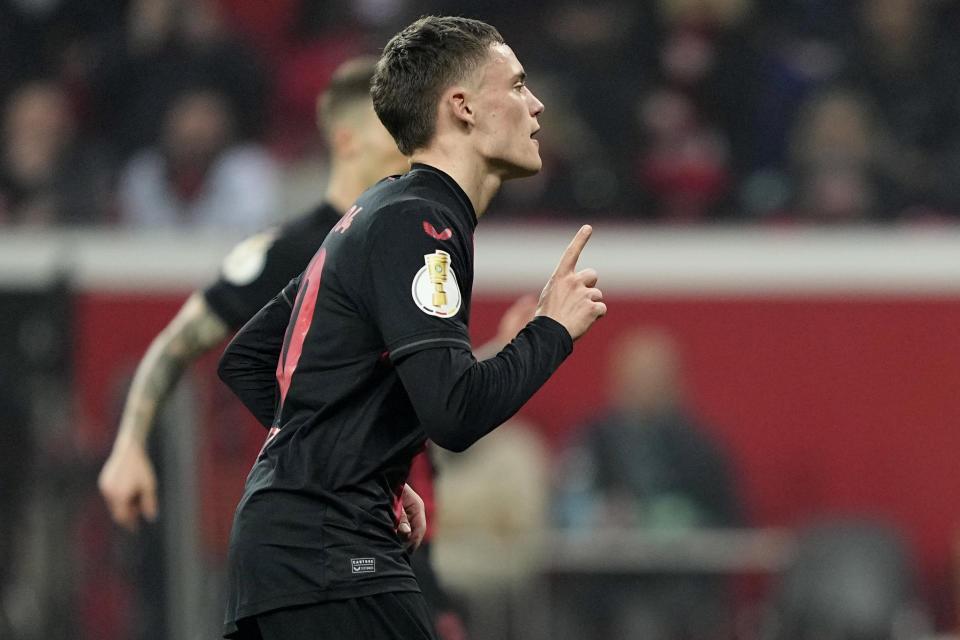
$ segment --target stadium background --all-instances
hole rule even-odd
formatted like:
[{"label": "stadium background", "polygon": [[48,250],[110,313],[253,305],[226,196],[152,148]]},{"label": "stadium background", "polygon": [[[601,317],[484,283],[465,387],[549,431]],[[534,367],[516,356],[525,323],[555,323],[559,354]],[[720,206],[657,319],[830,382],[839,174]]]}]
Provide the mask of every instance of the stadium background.
[{"label": "stadium background", "polygon": [[[522,412],[556,455],[581,421],[606,402],[603,359],[614,337],[637,325],[667,329],[683,347],[692,404],[731,451],[751,528],[791,532],[826,515],[868,516],[890,524],[906,540],[918,577],[918,593],[937,634],[957,631],[960,473],[957,469],[960,363],[960,241],[951,189],[958,106],[956,78],[931,71],[921,79],[936,85],[945,112],[889,113],[885,93],[868,94],[877,113],[871,135],[904,136],[895,144],[923,156],[924,179],[903,179],[891,188],[889,154],[862,160],[875,188],[859,207],[809,208],[793,153],[803,106],[821,90],[847,85],[813,64],[829,62],[844,73],[836,57],[858,31],[855,11],[830,2],[597,3],[607,14],[578,13],[568,3],[497,3],[340,2],[265,3],[225,0],[217,5],[231,30],[275,76],[272,96],[260,103],[269,114],[250,126],[251,136],[277,157],[285,175],[276,217],[287,218],[322,193],[322,146],[308,136],[313,97],[335,64],[427,9],[476,15],[499,25],[531,72],[531,87],[544,77],[545,131],[555,98],[558,135],[545,137],[546,176],[504,193],[478,229],[474,328],[479,342],[491,334],[501,313],[518,294],[537,291],[579,222],[598,224],[582,262],[598,267],[611,312],[580,344],[567,364]],[[169,413],[161,455],[168,479],[163,513],[175,514],[143,541],[116,532],[95,490],[95,478],[113,437],[124,385],[147,344],[192,290],[215,276],[220,260],[242,233],[235,229],[137,229],[114,201],[87,219],[20,219],[6,191],[0,234],[0,291],[4,370],[30,397],[35,454],[30,464],[27,515],[14,529],[19,554],[3,571],[13,584],[2,605],[24,637],[123,638],[194,637],[218,604],[217,573],[234,504],[262,434],[212,377],[213,355],[195,366]],[[133,3],[58,3],[33,32],[11,30],[28,13],[16,2],[3,2],[3,98],[38,69],[23,60],[31,51],[59,83],[83,79],[49,58],[75,40],[96,43],[108,30],[96,21],[120,28]],[[715,131],[688,136],[685,146],[658,148],[634,120],[640,98],[663,84],[687,97]],[[679,86],[665,71],[651,72],[669,32],[691,56],[712,41],[732,66],[700,87]],[[921,48],[946,61],[957,42],[955,4],[902,2],[930,20]],[[577,65],[576,45],[563,40],[563,17],[615,44]],[[111,121],[90,104],[73,107],[85,139],[96,138]],[[743,602],[762,604],[776,575],[750,573],[739,587]],[[314,29],[292,48],[281,37],[292,15],[314,20]],[[536,607],[529,592],[509,592],[493,606],[497,612]],[[687,24],[676,16],[692,15],[697,45],[687,49],[670,25]],[[749,85],[730,76],[760,70],[770,82]],[[571,46],[554,61],[545,31]],[[603,21],[612,15],[630,16],[625,34]],[[744,98],[740,122],[734,108],[717,103]],[[508,633],[530,638],[520,620]],[[134,153],[128,141],[107,155]],[[806,60],[808,71],[777,67]],[[749,55],[724,43],[749,44]],[[718,130],[723,152],[711,151]]]}]

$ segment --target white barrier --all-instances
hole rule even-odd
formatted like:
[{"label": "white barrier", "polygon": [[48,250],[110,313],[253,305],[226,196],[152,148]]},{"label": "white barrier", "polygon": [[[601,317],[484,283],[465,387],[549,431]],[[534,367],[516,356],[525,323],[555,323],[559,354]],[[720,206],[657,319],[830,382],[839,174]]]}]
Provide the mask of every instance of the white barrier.
[{"label": "white barrier", "polygon": [[[579,263],[599,269],[604,292],[655,293],[821,293],[884,292],[899,293],[960,293],[960,227],[901,229],[738,229],[734,228],[682,229],[598,225]],[[40,284],[65,274],[82,290],[189,290],[207,282],[216,275],[222,258],[241,237],[235,234],[91,232],[64,231],[45,233],[0,230],[0,286],[14,287]],[[483,222],[476,233],[476,290],[510,293],[542,286],[578,225],[505,225]]]}]

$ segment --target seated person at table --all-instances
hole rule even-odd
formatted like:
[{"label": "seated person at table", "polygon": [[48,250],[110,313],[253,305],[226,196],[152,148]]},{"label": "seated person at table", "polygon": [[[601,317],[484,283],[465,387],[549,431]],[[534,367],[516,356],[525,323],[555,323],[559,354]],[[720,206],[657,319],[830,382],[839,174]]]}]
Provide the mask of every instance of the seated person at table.
[{"label": "seated person at table", "polygon": [[[562,478],[555,504],[556,525],[573,532],[607,528],[640,529],[654,535],[670,536],[692,527],[725,528],[739,524],[737,501],[727,458],[709,433],[692,418],[683,405],[680,360],[676,343],[662,331],[644,329],[634,331],[615,341],[609,358],[611,403],[602,414],[577,431],[579,439],[565,453]],[[563,612],[557,629],[558,637],[660,640],[664,639],[722,637],[725,597],[723,579],[710,575],[647,573],[640,575],[625,572],[583,577],[568,581],[558,578],[559,611]]]}]

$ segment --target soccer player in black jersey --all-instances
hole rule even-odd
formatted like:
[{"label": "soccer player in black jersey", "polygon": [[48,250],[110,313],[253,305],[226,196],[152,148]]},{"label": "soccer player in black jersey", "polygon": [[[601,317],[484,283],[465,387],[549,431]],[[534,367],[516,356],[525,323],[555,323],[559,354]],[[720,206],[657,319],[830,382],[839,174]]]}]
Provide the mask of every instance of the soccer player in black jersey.
[{"label": "soccer player in black jersey", "polygon": [[473,273],[473,229],[503,180],[535,174],[542,166],[535,135],[543,106],[526,86],[524,69],[494,27],[466,18],[424,17],[403,30],[388,43],[379,61],[371,92],[378,116],[414,164],[407,174],[383,180],[362,194],[335,226],[303,274],[260,311],[231,341],[219,364],[220,375],[255,415],[274,423],[249,477],[231,529],[226,637],[296,640],[310,638],[418,639],[436,637],[397,528],[401,494],[411,461],[428,438],[448,449],[461,451],[515,413],[572,351],[573,342],[606,310],[593,269],[576,270],[576,261],[592,230],[586,225],[574,237],[541,295],[536,317],[494,357],[478,362],[472,354],[468,331]]},{"label": "soccer player in black jersey", "polygon": [[[356,58],[339,67],[318,103],[318,122],[330,149],[330,168],[325,201],[308,214],[284,226],[254,236],[238,244],[226,258],[218,281],[191,295],[174,319],[154,340],[139,365],[128,394],[114,446],[99,478],[99,486],[114,520],[126,528],[135,530],[141,517],[152,520],[157,516],[156,477],[145,444],[156,418],[156,413],[189,364],[221,343],[248,320],[307,265],[332,227],[337,223],[359,193],[382,177],[406,171],[410,163],[376,117],[368,91],[377,58]],[[436,583],[424,553],[418,557],[418,574],[432,584]],[[416,520],[410,532],[414,543],[423,535],[422,525]],[[429,476],[418,480],[429,482]],[[429,486],[420,491],[433,491]]]}]

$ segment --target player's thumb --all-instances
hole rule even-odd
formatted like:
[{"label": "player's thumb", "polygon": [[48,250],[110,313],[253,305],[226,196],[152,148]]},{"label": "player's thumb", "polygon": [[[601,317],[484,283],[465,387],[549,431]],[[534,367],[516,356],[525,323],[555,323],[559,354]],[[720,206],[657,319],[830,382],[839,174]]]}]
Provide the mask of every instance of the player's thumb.
[{"label": "player's thumb", "polygon": [[405,508],[401,510],[400,519],[398,526],[398,531],[404,535],[408,535],[412,532],[412,528],[409,522],[409,519]]}]

